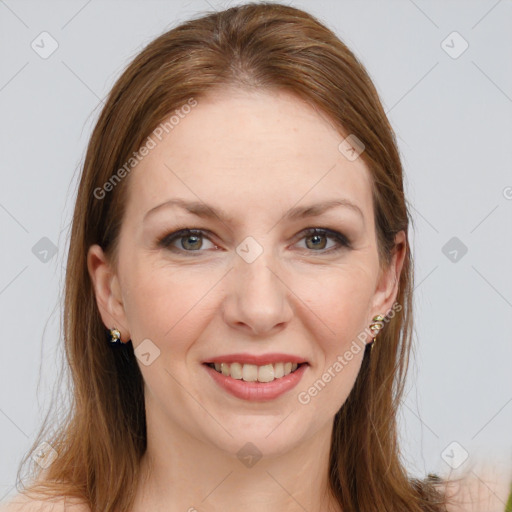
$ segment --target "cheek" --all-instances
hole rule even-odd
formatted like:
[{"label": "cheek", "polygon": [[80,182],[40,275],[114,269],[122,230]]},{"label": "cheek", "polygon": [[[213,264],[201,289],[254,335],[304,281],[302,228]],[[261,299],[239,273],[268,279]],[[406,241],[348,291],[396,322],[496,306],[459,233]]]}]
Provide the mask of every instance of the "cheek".
[{"label": "cheek", "polygon": [[372,295],[372,275],[365,272],[362,268],[357,271],[353,266],[316,276],[314,287],[306,288],[306,280],[302,281],[303,287],[301,297],[306,305],[302,313],[302,320],[309,319],[305,329],[313,334],[317,359],[310,376],[299,389],[297,397],[300,404],[311,404],[315,417],[322,418],[334,416],[346,400],[352,390],[359,373],[365,349],[364,331]]},{"label": "cheek", "polygon": [[[124,270],[125,310],[134,347],[147,337],[161,347],[171,344],[174,352],[185,349],[199,338],[221,306],[229,289],[224,288],[222,297],[218,293],[223,287],[219,280],[224,271],[207,271],[199,266],[187,265],[180,267],[153,263],[149,259],[135,258],[125,261]],[[367,315],[372,295],[373,275],[363,254],[355,255],[344,265],[337,264],[296,268],[283,270],[283,280],[290,284],[289,300],[295,313],[292,323],[297,322],[313,335],[316,344],[327,360],[337,356],[366,326]]]},{"label": "cheek", "polygon": [[317,271],[309,276],[302,274],[297,279],[293,291],[304,305],[303,318],[307,318],[310,323],[309,329],[317,333],[317,339],[323,346],[326,356],[333,357],[333,350],[337,353],[341,350],[361,333],[367,325],[367,317],[374,291],[374,275],[362,264],[333,267],[321,272]]},{"label": "cheek", "polygon": [[193,340],[194,336],[198,337],[207,318],[204,311],[208,291],[212,286],[210,277],[185,269],[149,269],[141,265],[131,272],[127,283],[128,299],[125,304],[125,309],[134,345],[147,338],[152,339],[159,347],[172,342],[173,348],[178,349],[189,339]]}]

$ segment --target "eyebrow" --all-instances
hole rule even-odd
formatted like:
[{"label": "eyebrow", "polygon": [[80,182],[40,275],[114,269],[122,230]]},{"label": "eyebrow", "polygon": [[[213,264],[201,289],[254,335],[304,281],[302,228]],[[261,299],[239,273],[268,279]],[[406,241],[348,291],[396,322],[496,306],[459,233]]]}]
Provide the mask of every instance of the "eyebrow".
[{"label": "eyebrow", "polygon": [[[223,222],[230,223],[235,219],[222,209],[211,206],[199,201],[191,201],[175,198],[156,206],[148,211],[144,216],[144,221],[151,214],[164,207],[178,206],[192,214],[202,218],[218,218]],[[283,220],[294,220],[311,217],[319,216],[329,210],[338,207],[346,207],[357,213],[364,222],[364,216],[362,211],[359,206],[344,198],[340,198],[304,206],[299,206],[292,208],[284,215]]]}]

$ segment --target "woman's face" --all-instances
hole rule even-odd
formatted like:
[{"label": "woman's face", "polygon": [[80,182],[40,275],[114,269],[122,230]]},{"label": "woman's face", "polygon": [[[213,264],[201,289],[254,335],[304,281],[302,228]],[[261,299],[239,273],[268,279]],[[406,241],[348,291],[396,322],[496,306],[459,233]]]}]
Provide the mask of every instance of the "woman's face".
[{"label": "woman's face", "polygon": [[[402,259],[399,255],[385,273],[379,269],[369,171],[361,158],[348,158],[338,149],[343,138],[319,113],[295,97],[285,93],[251,93],[237,90],[203,97],[160,141],[153,135],[156,145],[130,173],[126,210],[120,233],[117,268],[109,267],[99,246],[92,246],[88,262],[104,324],[121,330],[123,340],[132,340],[144,380],[147,413],[157,427],[177,435],[181,433],[234,454],[249,441],[267,455],[288,451],[323,429],[330,429],[334,417],[353,387],[364,353],[363,341],[371,340],[367,328],[375,314],[385,314],[393,305]],[[269,361],[285,363],[302,360],[308,364],[299,367],[300,380],[292,375],[267,383],[251,382],[258,371],[262,381],[287,369],[285,364],[264,368],[229,366],[233,377],[216,373],[206,362],[256,362],[249,357],[282,354]],[[184,228],[201,230],[200,234],[168,236]],[[186,210],[189,202],[202,207],[196,214]],[[329,230],[327,234],[306,232],[310,228]],[[321,206],[334,201],[341,204],[327,208]]]}]

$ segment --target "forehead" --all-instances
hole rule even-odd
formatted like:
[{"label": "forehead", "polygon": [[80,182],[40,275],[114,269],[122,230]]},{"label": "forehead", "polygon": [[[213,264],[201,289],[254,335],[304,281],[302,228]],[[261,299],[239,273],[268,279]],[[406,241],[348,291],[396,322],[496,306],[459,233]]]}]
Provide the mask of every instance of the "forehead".
[{"label": "forehead", "polygon": [[197,105],[174,119],[175,123],[158,139],[154,134],[150,135],[155,145],[131,173],[129,190],[128,209],[137,215],[142,215],[152,207],[173,197],[179,197],[221,205],[225,209],[242,201],[246,212],[251,207],[259,206],[282,208],[296,204],[302,197],[309,201],[335,198],[338,193],[355,201],[363,208],[371,206],[371,192],[369,171],[361,158],[351,162],[339,151],[338,146],[344,137],[326,117],[298,97],[285,92],[251,92],[229,89],[198,98]]}]

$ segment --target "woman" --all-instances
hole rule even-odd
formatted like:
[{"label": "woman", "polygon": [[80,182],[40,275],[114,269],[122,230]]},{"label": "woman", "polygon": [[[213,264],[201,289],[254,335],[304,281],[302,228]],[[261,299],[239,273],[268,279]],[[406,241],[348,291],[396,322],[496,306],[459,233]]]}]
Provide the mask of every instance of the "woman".
[{"label": "woman", "polygon": [[136,57],[114,86],[90,140],[75,206],[66,277],[65,340],[75,399],[68,418],[54,437],[42,433],[35,445],[34,484],[28,487],[28,504],[40,505],[48,494],[52,504],[79,511],[226,510],[390,511],[441,511],[453,505],[442,481],[435,477],[410,479],[400,461],[396,416],[404,386],[410,348],[413,267],[407,238],[409,219],[404,196],[401,163],[391,128],[369,76],[347,47],[327,28],[303,11],[279,4],[247,4],[184,23],[156,39]]}]

